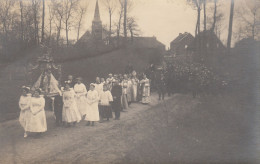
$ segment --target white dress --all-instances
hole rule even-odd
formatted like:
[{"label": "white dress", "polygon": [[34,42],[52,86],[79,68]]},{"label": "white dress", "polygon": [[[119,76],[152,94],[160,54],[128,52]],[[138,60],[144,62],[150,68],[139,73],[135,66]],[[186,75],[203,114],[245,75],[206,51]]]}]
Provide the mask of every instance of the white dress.
[{"label": "white dress", "polygon": [[127,100],[128,102],[132,102],[132,96],[133,98],[132,93],[132,81],[130,80],[128,80],[127,93]]},{"label": "white dress", "polygon": [[136,102],[137,100],[137,95],[139,80],[135,77],[133,78],[132,79],[132,101]]},{"label": "white dress", "polygon": [[74,89],[74,90],[76,94],[76,100],[75,98],[77,105],[78,109],[81,115],[81,117],[85,115],[86,113],[86,96],[87,90],[84,84],[82,83],[80,84],[75,84]]},{"label": "white dress", "polygon": [[46,117],[44,109],[45,105],[45,99],[42,97],[36,98],[38,97],[32,97],[31,100],[30,106],[30,110],[32,114],[30,119],[28,123],[28,125],[26,125],[26,131],[31,132],[43,132],[47,131],[47,126]]},{"label": "white dress", "polygon": [[99,121],[99,111],[98,107],[99,95],[97,91],[96,90],[92,91],[90,90],[87,95],[87,102],[88,104],[86,116],[85,120],[88,121]]},{"label": "white dress", "polygon": [[103,90],[103,85],[105,84],[101,83],[99,84],[95,83],[94,86],[95,84],[95,89],[98,93],[99,96]]},{"label": "white dress", "polygon": [[32,116],[32,114],[30,110],[31,99],[31,95],[29,94],[26,96],[21,96],[19,102],[19,108],[21,109],[20,114],[19,121],[21,125],[24,129],[26,131],[29,129],[27,128],[29,124],[30,119]]},{"label": "white dress", "polygon": [[111,93],[108,89],[108,91],[105,91],[101,92],[100,99],[100,105],[105,106],[110,106],[110,102],[114,101],[113,100],[113,98]]},{"label": "white dress", "polygon": [[147,104],[150,103],[150,80],[147,78],[142,80],[139,82],[143,85],[142,92],[142,102],[143,104]]},{"label": "white dress", "polygon": [[63,103],[62,120],[65,122],[71,123],[72,122],[79,122],[81,119],[81,115],[78,109],[75,99],[75,93],[73,89],[68,90],[70,91],[64,91],[63,94]]}]

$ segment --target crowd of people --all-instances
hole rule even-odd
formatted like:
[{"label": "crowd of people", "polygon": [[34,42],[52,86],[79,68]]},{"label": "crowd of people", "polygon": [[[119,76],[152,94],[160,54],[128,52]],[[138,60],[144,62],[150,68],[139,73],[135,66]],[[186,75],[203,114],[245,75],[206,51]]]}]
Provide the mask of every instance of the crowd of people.
[{"label": "crowd of people", "polygon": [[45,111],[48,106],[46,102],[51,98],[53,101],[52,105],[55,116],[57,126],[63,126],[67,127],[74,126],[81,121],[85,121],[87,126],[94,126],[96,121],[102,123],[111,119],[118,120],[120,119],[120,112],[127,110],[132,103],[140,102],[143,104],[150,104],[150,85],[151,81],[147,78],[146,74],[142,74],[142,78],[138,77],[137,73],[131,67],[127,67],[125,75],[117,74],[109,74],[107,79],[103,78],[97,77],[95,83],[91,83],[88,91],[81,77],[74,79],[72,75],[69,75],[67,79],[61,87],[60,85],[60,92],[54,95],[48,96],[45,95],[40,88],[32,91],[30,87],[22,86],[22,94],[19,101],[19,106],[21,110],[19,120],[21,125],[24,129],[24,137],[28,137],[28,132],[31,132],[40,134],[47,131],[47,124]]},{"label": "crowd of people", "polygon": [[126,66],[124,75],[120,74],[109,74],[107,79],[98,77],[97,76],[95,82],[90,84],[88,92],[85,85],[80,77],[75,79],[70,74],[60,89],[60,93],[49,97],[43,94],[40,88],[31,92],[30,87],[23,87],[23,93],[20,99],[19,105],[21,110],[20,118],[20,122],[25,131],[24,137],[27,137],[27,132],[45,132],[47,128],[46,118],[44,109],[52,108],[50,104],[49,107],[46,102],[50,102],[50,99],[52,99],[55,117],[56,117],[56,125],[63,125],[67,127],[72,126],[81,121],[87,121],[86,126],[94,126],[95,122],[104,122],[104,120],[109,121],[113,116],[115,120],[120,120],[120,112],[121,112],[129,108],[132,103],[140,102],[147,105],[150,101],[150,92],[157,91],[159,100],[164,100],[166,93],[169,96],[174,93],[191,93],[195,98],[197,94],[204,93],[215,93],[227,86],[227,82],[214,74],[212,70],[199,63],[178,62],[174,63],[170,63],[165,66],[156,66],[152,64],[148,66],[144,73],[137,74],[130,63]]}]

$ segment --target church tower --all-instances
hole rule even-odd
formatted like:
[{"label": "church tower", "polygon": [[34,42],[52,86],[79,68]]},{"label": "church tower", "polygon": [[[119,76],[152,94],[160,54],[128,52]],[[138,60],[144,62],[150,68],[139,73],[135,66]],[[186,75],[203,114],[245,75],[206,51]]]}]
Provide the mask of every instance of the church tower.
[{"label": "church tower", "polygon": [[92,22],[92,35],[95,40],[102,40],[102,31],[103,33],[102,26],[102,22],[100,18],[99,6],[98,1],[98,0],[96,2],[96,4],[94,18]]}]

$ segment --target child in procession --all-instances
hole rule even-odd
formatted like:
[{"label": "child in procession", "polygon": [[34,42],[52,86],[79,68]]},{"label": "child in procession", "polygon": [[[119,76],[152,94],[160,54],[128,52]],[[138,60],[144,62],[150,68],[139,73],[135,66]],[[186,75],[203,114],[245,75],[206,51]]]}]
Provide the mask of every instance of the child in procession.
[{"label": "child in procession", "polygon": [[112,112],[111,103],[113,102],[113,98],[111,93],[108,89],[108,85],[104,85],[103,88],[103,92],[101,92],[100,96],[100,100],[99,102],[100,106],[99,105],[100,109],[101,114],[100,112],[101,117],[102,121],[101,119],[100,122],[103,122],[103,118],[106,118],[108,122],[111,117],[112,119]]}]

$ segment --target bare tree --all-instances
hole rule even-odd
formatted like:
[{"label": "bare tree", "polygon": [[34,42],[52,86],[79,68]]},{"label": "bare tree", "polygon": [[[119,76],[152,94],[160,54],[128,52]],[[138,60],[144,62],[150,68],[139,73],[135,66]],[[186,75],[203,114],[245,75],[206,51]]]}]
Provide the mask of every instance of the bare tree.
[{"label": "bare tree", "polygon": [[44,37],[45,23],[44,25],[45,21],[45,0],[42,0],[42,27],[41,40],[42,44],[44,41]]},{"label": "bare tree", "polygon": [[109,45],[111,42],[112,26],[112,16],[116,8],[115,0],[104,0],[104,5],[107,10],[109,14],[109,36],[108,41],[109,39]]},{"label": "bare tree", "polygon": [[200,19],[201,15],[200,17],[201,13],[201,6],[203,2],[203,0],[188,0],[186,1],[190,2],[191,6],[195,8],[197,11],[197,20],[195,32],[195,36],[197,36],[197,35],[200,31],[200,21],[201,21]]},{"label": "bare tree", "polygon": [[51,2],[48,6],[48,10],[49,18],[48,17],[49,23],[49,40],[51,38],[52,32],[52,24],[54,17],[55,11],[54,13],[53,7]]},{"label": "bare tree", "polygon": [[33,15],[34,29],[34,39],[37,46],[39,43],[39,17],[40,1],[38,0],[32,0],[32,2],[31,6]]},{"label": "bare tree", "polygon": [[233,29],[232,31],[233,22],[234,8],[234,0],[231,0],[230,11],[229,24],[228,35],[227,44],[228,54],[230,54],[231,42],[232,35]]},{"label": "bare tree", "polygon": [[8,37],[8,27],[10,22],[11,14],[11,8],[14,6],[15,2],[14,0],[4,0],[0,2],[0,18],[2,25],[2,30],[4,37],[4,41],[7,41]]},{"label": "bare tree", "polygon": [[23,4],[22,0],[20,0],[20,26],[21,30],[20,34],[21,44],[23,43],[24,37],[24,23],[23,18],[24,20],[23,15]]},{"label": "bare tree", "polygon": [[207,0],[203,0],[203,4],[204,18],[204,31],[206,31],[207,22],[205,21],[207,20],[206,7]]},{"label": "bare tree", "polygon": [[254,40],[258,34],[258,30],[260,26],[260,0],[251,0],[246,3],[246,6],[243,6],[243,8],[240,8],[237,13],[238,15],[238,17],[241,21],[243,23],[240,28],[244,29],[243,30],[243,33],[248,37],[252,37]]},{"label": "bare tree", "polygon": [[86,5],[80,5],[79,9],[78,10],[78,16],[79,20],[78,18],[77,29],[77,42],[79,39],[79,37],[82,24],[82,20],[87,10],[88,6],[88,4]]},{"label": "bare tree", "polygon": [[140,30],[138,25],[136,21],[136,18],[132,17],[128,17],[127,23],[127,27],[130,33],[131,37],[131,41],[133,44],[133,40],[135,36],[139,36]]},{"label": "bare tree", "polygon": [[214,31],[216,24],[216,22],[217,18],[216,20],[217,14],[217,4],[218,0],[214,0],[214,10],[213,19],[213,23],[211,29],[213,31]]},{"label": "bare tree", "polygon": [[[207,19],[207,28],[214,32],[215,32],[216,35],[220,38],[221,33],[223,29],[222,26],[224,16],[223,12],[222,12],[216,9],[221,8],[222,3],[219,3],[218,0],[212,0],[213,4],[206,10],[208,10]],[[210,4],[211,1],[207,1],[210,2],[207,4]]]},{"label": "bare tree", "polygon": [[67,48],[69,44],[69,33],[70,27],[71,27],[73,23],[73,19],[71,19],[75,13],[76,11],[79,0],[65,0],[64,3],[64,22],[65,26],[66,38]]},{"label": "bare tree", "polygon": [[121,30],[122,19],[124,10],[124,4],[122,0],[118,0],[119,4],[118,2],[119,6],[118,4],[119,8],[118,13],[119,16],[117,26],[117,41],[119,45],[120,34]]},{"label": "bare tree", "polygon": [[64,9],[62,4],[61,1],[51,1],[52,3],[52,5],[55,17],[56,30],[57,30],[56,38],[57,46],[59,46],[59,43],[61,34],[62,26],[62,21],[64,17]]},{"label": "bare tree", "polygon": [[124,25],[123,23],[124,27],[124,42],[126,45],[127,39],[127,1],[129,0],[124,0]]}]

